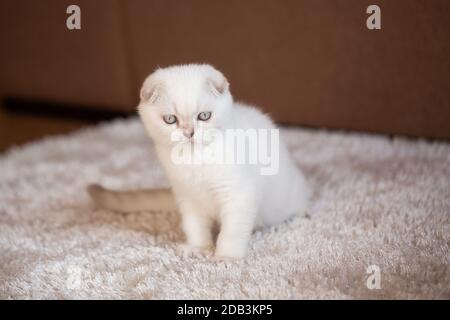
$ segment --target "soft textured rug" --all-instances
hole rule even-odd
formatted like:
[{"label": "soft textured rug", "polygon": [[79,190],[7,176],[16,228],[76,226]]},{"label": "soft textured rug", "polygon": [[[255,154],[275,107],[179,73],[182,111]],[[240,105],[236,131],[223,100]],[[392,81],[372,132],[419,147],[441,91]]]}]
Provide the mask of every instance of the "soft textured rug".
[{"label": "soft textured rug", "polygon": [[273,228],[259,231],[253,235],[248,258],[242,261],[218,262],[207,256],[184,258],[177,256],[176,247],[183,239],[177,214],[173,212],[150,212],[119,214],[94,208],[85,191],[85,186],[96,181],[116,189],[166,186],[167,182],[139,120],[121,120],[80,131],[67,136],[53,137],[11,150],[0,157],[0,299],[31,298],[107,298],[157,299],[176,298],[243,298],[450,298],[450,144],[371,135],[299,129],[284,129],[283,133],[297,162],[314,188],[314,193],[308,214]]}]

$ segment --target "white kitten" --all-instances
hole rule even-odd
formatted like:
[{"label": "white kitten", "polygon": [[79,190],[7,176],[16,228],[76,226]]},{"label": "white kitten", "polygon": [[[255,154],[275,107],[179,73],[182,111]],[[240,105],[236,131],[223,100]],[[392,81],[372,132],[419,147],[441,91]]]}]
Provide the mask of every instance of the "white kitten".
[{"label": "white kitten", "polygon": [[279,164],[277,174],[267,175],[261,174],[261,164],[207,163],[209,164],[175,163],[173,157],[174,146],[181,143],[173,140],[174,133],[181,133],[184,138],[181,144],[191,150],[191,146],[199,146],[202,153],[205,147],[222,148],[221,144],[213,139],[206,142],[204,133],[212,130],[225,134],[233,129],[263,129],[269,131],[275,128],[273,122],[265,115],[255,108],[234,102],[228,88],[228,82],[220,72],[208,65],[182,65],[157,70],[146,79],[141,90],[141,100],[138,110],[146,129],[154,142],[157,153],[170,181],[174,198],[169,190],[154,190],[130,192],[119,192],[109,191],[98,186],[91,186],[88,191],[97,203],[110,209],[128,211],[150,209],[170,209],[176,207],[182,215],[182,226],[188,243],[183,247],[193,251],[213,247],[213,226],[217,221],[220,226],[215,253],[217,257],[236,258],[245,257],[252,230],[258,227],[276,224],[305,210],[309,193],[304,177],[293,162],[284,144],[280,140],[277,158]]}]

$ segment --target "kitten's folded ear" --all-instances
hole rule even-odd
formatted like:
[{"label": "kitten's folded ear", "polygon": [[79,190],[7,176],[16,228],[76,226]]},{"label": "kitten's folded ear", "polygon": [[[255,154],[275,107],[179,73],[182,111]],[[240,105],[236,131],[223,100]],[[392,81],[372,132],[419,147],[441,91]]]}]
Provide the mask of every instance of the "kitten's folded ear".
[{"label": "kitten's folded ear", "polygon": [[157,85],[152,85],[144,83],[144,84],[141,89],[140,94],[140,98],[142,102],[154,103],[158,98],[159,96],[159,86]]},{"label": "kitten's folded ear", "polygon": [[212,93],[217,96],[221,95],[226,92],[229,88],[229,84],[227,80],[221,73],[217,72],[218,73],[213,76],[207,78],[207,80],[208,86]]}]

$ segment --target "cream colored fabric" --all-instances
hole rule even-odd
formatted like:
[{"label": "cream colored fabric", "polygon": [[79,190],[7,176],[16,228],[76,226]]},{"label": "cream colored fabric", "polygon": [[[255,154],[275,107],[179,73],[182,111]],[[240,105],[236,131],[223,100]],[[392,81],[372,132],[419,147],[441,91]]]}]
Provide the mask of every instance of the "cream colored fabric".
[{"label": "cream colored fabric", "polygon": [[[166,212],[119,214],[93,208],[84,189],[89,183],[98,182],[112,188],[162,187],[167,183],[144,131],[137,118],[106,124],[69,135],[44,140],[11,150],[0,157],[0,299],[31,298],[120,298],[156,299],[191,298],[417,298],[450,298],[450,147],[448,143],[359,134],[352,134],[300,129],[285,129],[283,133],[295,157],[314,189],[314,194],[308,215],[294,219],[277,227],[256,232],[253,236],[248,258],[242,261],[216,262],[210,257],[179,258],[175,248],[183,239],[176,213]],[[380,267],[381,289],[369,290],[366,285],[368,265]]]}]

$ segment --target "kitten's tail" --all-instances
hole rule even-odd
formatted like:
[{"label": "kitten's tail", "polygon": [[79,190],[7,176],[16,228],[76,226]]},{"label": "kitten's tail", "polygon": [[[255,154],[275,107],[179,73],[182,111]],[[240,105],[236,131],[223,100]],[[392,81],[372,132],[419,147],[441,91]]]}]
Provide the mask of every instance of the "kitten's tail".
[{"label": "kitten's tail", "polygon": [[130,191],[113,191],[94,184],[87,187],[88,192],[95,204],[101,207],[115,211],[126,212],[149,210],[168,210],[172,211],[177,209],[176,204],[170,189],[154,189]]}]

